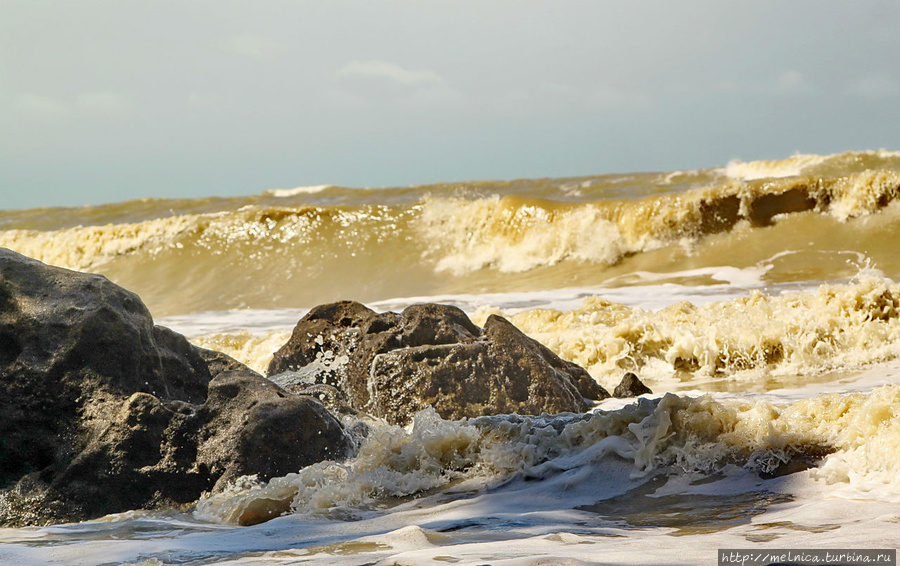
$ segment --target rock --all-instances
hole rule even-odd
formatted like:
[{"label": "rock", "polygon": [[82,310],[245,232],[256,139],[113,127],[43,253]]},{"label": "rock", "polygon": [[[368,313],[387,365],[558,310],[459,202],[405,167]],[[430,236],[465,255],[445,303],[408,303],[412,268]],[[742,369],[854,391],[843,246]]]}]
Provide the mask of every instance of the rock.
[{"label": "rock", "polygon": [[324,383],[342,390],[352,408],[398,424],[407,424],[416,412],[430,405],[443,417],[452,419],[490,414],[514,413],[531,414],[583,411],[590,407],[590,400],[607,398],[609,394],[580,367],[561,359],[547,348],[525,335],[502,317],[490,316],[482,331],[459,309],[448,305],[428,304],[410,306],[401,313],[377,313],[358,303],[344,301],[315,308],[297,324],[288,343],[276,353],[267,371],[270,378],[287,387],[305,388],[315,383]]},{"label": "rock", "polygon": [[198,347],[194,348],[206,364],[211,378],[213,378],[226,371],[233,371],[235,370],[260,375],[242,363],[223,353]]},{"label": "rock", "polygon": [[643,394],[648,394],[652,393],[651,389],[641,382],[634,373],[629,372],[625,374],[618,386],[614,389],[613,396],[617,398],[621,398],[636,397]]},{"label": "rock", "polygon": [[349,454],[352,443],[338,420],[325,409],[321,403],[311,397],[292,395],[268,380],[254,373],[230,370],[219,375],[210,382],[207,402],[197,411],[197,422],[202,423],[199,437],[207,439],[199,445],[196,462],[198,467],[217,480],[212,491],[219,491],[231,481],[245,475],[255,474],[262,480],[285,475],[325,459],[341,459]]},{"label": "rock", "polygon": [[270,378],[288,370],[303,374],[307,384],[322,383],[334,386],[343,391],[352,407],[362,410],[369,403],[368,376],[373,358],[377,355],[397,349],[417,346],[474,342],[481,332],[460,309],[451,306],[434,304],[409,306],[401,315],[391,312],[377,313],[361,304],[351,301],[343,301],[315,307],[296,326],[289,341],[275,353],[266,373]]},{"label": "rock", "polygon": [[594,380],[587,371],[578,365],[560,358],[548,348],[527,336],[505,319],[496,315],[491,315],[484,325],[484,335],[494,346],[493,355],[503,360],[505,365],[510,366],[509,372],[517,372],[517,368],[533,375],[544,373],[548,368],[554,370],[553,377],[558,378],[566,375],[583,399],[600,400],[609,397],[609,393]]},{"label": "rock", "polygon": [[74,272],[45,265],[5,249],[0,249],[0,525],[13,526],[82,520],[131,509],[193,503],[204,491],[222,489],[230,480],[245,474],[258,474],[262,479],[295,471],[315,461],[345,456],[353,445],[338,421],[313,398],[294,396],[225,355],[193,347],[182,335],[154,325],[149,312],[137,296],[101,276]]},{"label": "rock", "polygon": [[165,329],[155,328],[148,310],[136,295],[116,286],[102,276],[76,273],[48,266],[0,248],[0,408],[0,487],[28,473],[70,461],[79,447],[78,437],[100,432],[123,399],[138,391],[166,398],[177,398],[194,404],[204,401],[209,375],[206,365],[186,340]]}]

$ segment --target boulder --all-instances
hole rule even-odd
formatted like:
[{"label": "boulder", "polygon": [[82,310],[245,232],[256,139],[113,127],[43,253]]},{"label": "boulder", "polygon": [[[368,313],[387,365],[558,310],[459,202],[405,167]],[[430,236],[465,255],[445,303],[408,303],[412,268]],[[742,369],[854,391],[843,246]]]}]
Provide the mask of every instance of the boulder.
[{"label": "boulder", "polygon": [[195,423],[200,424],[199,438],[204,439],[198,446],[196,467],[217,480],[212,491],[219,491],[239,477],[253,474],[264,480],[294,472],[314,463],[328,459],[336,460],[347,456],[352,444],[339,421],[312,397],[293,395],[270,381],[254,373],[242,371],[227,371],[210,381],[208,399],[197,411]]},{"label": "boulder", "polygon": [[102,277],[52,267],[0,248],[0,525],[12,526],[82,520],[131,509],[193,503],[204,491],[222,489],[229,481],[242,475],[257,474],[263,479],[293,471],[318,460],[346,456],[353,444],[338,421],[314,398],[294,396],[225,355],[193,347],[183,336],[154,324],[149,312],[137,296]]},{"label": "boulder", "polygon": [[502,317],[492,315],[481,330],[457,307],[429,303],[410,306],[401,313],[377,313],[358,303],[345,301],[315,307],[297,324],[288,343],[275,354],[266,374],[286,388],[300,390],[315,384],[326,384],[341,390],[352,408],[397,424],[407,424],[417,411],[431,405],[444,418],[453,419],[503,413],[535,414],[585,411],[592,402],[610,396],[583,368],[561,359],[546,347],[525,335]]},{"label": "boulder", "polygon": [[614,388],[613,396],[617,398],[623,398],[636,397],[643,394],[648,394],[652,393],[651,389],[642,382],[639,379],[634,373],[629,372],[624,375],[622,381]]}]

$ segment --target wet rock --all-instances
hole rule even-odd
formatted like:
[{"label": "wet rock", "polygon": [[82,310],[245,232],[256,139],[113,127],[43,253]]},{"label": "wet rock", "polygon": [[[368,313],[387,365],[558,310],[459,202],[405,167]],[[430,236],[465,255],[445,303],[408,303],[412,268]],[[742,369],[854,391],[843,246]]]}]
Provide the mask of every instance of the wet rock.
[{"label": "wet rock", "polygon": [[138,297],[102,277],[48,266],[0,248],[0,525],[42,524],[80,520],[132,509],[192,503],[205,491],[221,489],[229,480],[244,474],[258,474],[262,479],[295,471],[309,463],[346,454],[351,445],[339,422],[315,399],[294,396],[225,355],[195,348],[181,335],[153,324],[150,314]]},{"label": "wet rock", "polygon": [[641,382],[637,376],[634,373],[628,372],[614,390],[613,396],[617,398],[621,398],[636,397],[643,394],[648,394],[652,393],[651,389]]},{"label": "wet rock", "polygon": [[484,336],[493,346],[493,353],[498,360],[503,360],[502,365],[510,374],[519,373],[522,369],[526,374],[543,375],[552,369],[551,374],[555,379],[568,378],[583,399],[600,400],[609,397],[609,393],[592,378],[589,373],[578,365],[560,358],[548,348],[527,336],[505,319],[496,315],[491,315],[484,325]]},{"label": "wet rock", "polygon": [[401,315],[393,312],[378,313],[351,300],[314,307],[296,326],[289,341],[275,353],[266,373],[271,377],[289,370],[302,375],[304,384],[323,383],[334,386],[344,392],[351,407],[362,410],[370,403],[368,376],[374,356],[397,349],[419,346],[474,342],[481,332],[459,308],[445,305],[431,304],[409,306]]},{"label": "wet rock", "polygon": [[237,370],[255,375],[260,375],[242,363],[223,353],[198,347],[194,347],[197,352],[206,364],[211,379],[224,372]]},{"label": "wet rock", "polygon": [[[155,327],[147,309],[136,295],[120,288],[103,277],[50,267],[0,248],[0,350],[0,377],[0,443],[0,486],[28,473],[70,460],[78,449],[78,439],[103,430],[123,399],[138,391],[199,404],[204,400],[209,374],[206,365],[186,340],[165,329]],[[59,438],[73,440],[60,443]]]},{"label": "wet rock", "polygon": [[267,373],[279,383],[292,379],[299,388],[322,382],[342,390],[352,408],[398,424],[407,424],[414,413],[430,405],[445,419],[507,413],[531,414],[585,411],[594,400],[610,396],[581,367],[561,359],[498,315],[490,317],[482,331],[459,309],[448,305],[428,304],[410,306],[401,313],[377,313],[357,303],[347,301],[316,307],[297,324],[289,342],[275,354]]},{"label": "wet rock", "polygon": [[207,471],[211,479],[215,479],[214,491],[219,491],[231,481],[245,475],[255,474],[262,480],[285,475],[317,462],[328,459],[340,459],[348,455],[352,445],[340,422],[318,401],[310,397],[293,395],[266,379],[254,373],[241,371],[229,371],[219,375],[210,382],[207,402],[198,409],[196,419],[200,426],[199,438],[204,439],[199,445],[196,461],[198,468]]}]

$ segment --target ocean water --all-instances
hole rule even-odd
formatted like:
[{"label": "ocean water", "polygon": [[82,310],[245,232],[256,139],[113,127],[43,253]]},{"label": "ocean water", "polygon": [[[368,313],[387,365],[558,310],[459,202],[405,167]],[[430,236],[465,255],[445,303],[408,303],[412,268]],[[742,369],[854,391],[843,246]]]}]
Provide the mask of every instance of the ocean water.
[{"label": "ocean water", "polygon": [[[76,524],[0,530],[0,563],[43,564],[717,564],[717,549],[896,548],[900,535],[900,181],[900,152],[880,150],[827,155],[795,155],[778,161],[733,162],[714,169],[370,189],[325,186],[278,189],[247,197],[136,201],[91,207],[0,211],[0,245],[52,264],[102,274],[143,297],[158,322],[183,333],[200,346],[221,350],[262,371],[306,309],[324,302],[352,298],[383,311],[427,300],[459,305],[479,324],[497,312],[565,358],[581,365],[610,391],[626,372],[634,372],[655,392],[636,399],[608,399],[586,414],[494,416],[451,422],[426,409],[406,428],[380,424],[351,461],[320,463],[263,484],[251,477],[185,511],[134,511]],[[277,519],[248,527],[249,517],[269,509],[284,511]]]}]

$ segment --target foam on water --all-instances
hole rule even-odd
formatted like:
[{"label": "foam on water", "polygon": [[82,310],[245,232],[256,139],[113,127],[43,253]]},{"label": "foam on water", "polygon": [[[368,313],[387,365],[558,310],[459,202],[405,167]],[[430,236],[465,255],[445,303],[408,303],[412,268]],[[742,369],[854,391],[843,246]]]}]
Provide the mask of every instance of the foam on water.
[{"label": "foam on water", "polygon": [[475,199],[459,198],[430,198],[424,200],[420,214],[415,217],[414,224],[428,245],[427,256],[433,258],[437,270],[460,275],[488,268],[504,273],[519,273],[568,261],[611,265],[629,256],[675,245],[690,248],[705,236],[737,229],[746,224],[757,227],[769,226],[782,215],[810,211],[826,214],[841,221],[876,213],[900,195],[900,172],[889,170],[872,170],[834,178],[809,177],[751,182],[733,181],[718,185],[632,200],[607,200],[582,203],[576,206],[514,196],[495,196]]},{"label": "foam on water", "polygon": [[[852,371],[900,356],[900,286],[872,270],[861,272],[854,281],[816,286],[791,285],[765,286],[751,271],[726,270],[712,272],[714,277],[731,279],[741,284],[693,287],[670,284],[613,288],[573,288],[549,292],[423,297],[389,300],[369,305],[378,310],[399,310],[419,302],[432,301],[459,306],[481,326],[490,314],[499,314],[564,358],[585,367],[599,383],[611,391],[625,372],[634,372],[653,389],[676,391],[689,389],[759,391],[821,381],[828,373]],[[260,371],[264,371],[273,353],[285,342],[293,326],[305,311],[293,310],[212,312],[186,324],[180,316],[158,321],[188,336],[199,346],[222,351]],[[245,319],[247,330],[240,328],[240,320]]]},{"label": "foam on water", "polygon": [[290,189],[275,189],[269,190],[265,193],[273,196],[277,198],[283,198],[292,197],[300,195],[313,194],[319,193],[331,187],[331,185],[315,185],[313,186],[303,186]]},{"label": "foam on water", "polygon": [[[657,311],[628,307],[599,296],[586,299],[581,307],[565,312],[549,309],[535,309],[508,315],[514,324],[555,351],[559,355],[584,367],[607,389],[615,385],[626,370],[634,372],[651,385],[675,388],[687,382],[721,380],[741,383],[741,389],[766,387],[766,379],[793,378],[855,368],[900,356],[900,287],[890,280],[874,276],[862,276],[856,283],[822,285],[813,291],[790,291],[772,296],[756,290],[740,297],[699,306],[683,301]],[[483,308],[475,314],[476,323],[482,323],[490,314],[503,314],[501,309]]]},{"label": "foam on water", "polygon": [[[711,302],[734,299],[745,293],[747,289],[763,288],[761,276],[765,269],[752,268],[744,270],[724,266],[713,268],[666,274],[640,273],[635,275],[648,282],[674,277],[703,274],[731,283],[698,287],[669,283],[623,287],[602,287],[569,288],[544,291],[410,297],[396,298],[368,303],[369,307],[377,311],[401,311],[410,305],[432,302],[456,306],[482,323],[490,311],[508,316],[535,310],[576,311],[584,306],[585,300],[600,296],[609,301],[631,308],[655,311],[677,303],[686,301],[698,306]],[[265,371],[274,352],[286,342],[292,329],[308,310],[304,309],[237,309],[158,318],[156,322],[185,335],[198,346],[223,352],[261,372]]]},{"label": "foam on water", "polygon": [[[384,425],[364,444],[357,458],[341,464],[322,463],[263,485],[251,482],[202,501],[194,515],[217,522],[234,522],[286,499],[294,513],[263,525],[237,530],[184,520],[163,519],[143,537],[122,534],[141,517],[118,516],[121,527],[111,531],[103,524],[82,523],[75,534],[67,526],[0,533],[0,558],[76,564],[156,560],[162,563],[208,560],[223,564],[275,563],[354,564],[365,562],[424,564],[442,560],[491,564],[594,563],[600,558],[622,564],[715,564],[715,549],[777,542],[777,547],[806,548],[833,546],[838,538],[842,547],[890,547],[900,516],[897,462],[890,449],[900,441],[900,387],[891,384],[866,393],[816,395],[787,404],[774,404],[748,396],[742,399],[667,395],[592,414],[544,417],[488,417],[452,423],[425,411],[408,430]],[[820,466],[778,476],[800,458],[806,467],[824,456]]]},{"label": "foam on water", "polygon": [[747,181],[766,178],[777,178],[801,175],[804,169],[808,167],[818,165],[828,160],[829,156],[810,154],[797,154],[789,158],[774,160],[763,160],[747,162],[739,160],[733,160],[721,171],[727,176],[733,179]]},{"label": "foam on water", "polygon": [[[291,505],[303,511],[374,505],[385,497],[394,498],[442,487],[470,477],[469,470],[480,470],[475,489],[523,469],[514,467],[528,462],[521,453],[536,457],[527,473],[541,475],[540,467],[586,466],[592,454],[612,450],[617,454],[644,454],[634,458],[636,470],[674,459],[681,468],[696,470],[715,465],[730,455],[771,470],[802,455],[837,449],[811,477],[835,485],[834,492],[857,498],[862,491],[893,499],[897,489],[891,455],[898,442],[895,415],[897,388],[889,387],[853,397],[831,394],[808,400],[797,400],[822,371],[850,369],[897,356],[897,287],[891,281],[865,274],[856,282],[766,296],[758,291],[747,294],[726,286],[710,297],[709,290],[682,287],[680,297],[677,286],[609,290],[620,298],[630,298],[631,306],[593,297],[567,313],[527,308],[536,296],[490,297],[518,311],[511,319],[565,356],[587,365],[597,378],[607,374],[587,357],[619,348],[631,350],[630,355],[606,359],[627,360],[635,366],[615,366],[605,384],[612,386],[624,369],[634,367],[658,390],[669,382],[662,378],[653,383],[654,371],[669,375],[689,356],[698,367],[689,373],[690,387],[702,386],[703,372],[739,379],[739,390],[776,388],[784,382],[764,377],[782,374],[796,387],[789,410],[778,410],[772,395],[763,403],[666,398],[654,421],[642,421],[644,449],[635,448],[636,437],[625,443],[620,434],[602,442],[596,440],[565,456],[549,457],[548,451],[574,445],[553,433],[545,446],[512,442],[486,448],[480,432],[471,426],[446,423],[429,414],[412,434],[394,428],[379,429],[380,444],[372,444],[354,464],[325,464],[244,492],[200,505],[205,513],[229,520]],[[240,336],[232,338],[237,347],[220,339],[200,344],[219,348],[263,371],[271,355],[288,333],[254,340]],[[666,420],[690,431],[691,442],[661,449],[659,439],[671,434]],[[541,299],[556,307],[583,300],[583,291],[566,293],[557,292]],[[646,308],[668,291],[670,306],[654,312]],[[693,292],[700,307],[676,302]],[[387,463],[385,451],[403,457]],[[229,510],[209,511],[217,505]],[[470,308],[478,299],[469,297]]]},{"label": "foam on water", "polygon": [[[875,151],[729,165],[723,170],[472,184],[471,190],[447,186],[379,193],[315,187],[283,190],[223,204],[215,199],[201,203],[140,203],[118,221],[114,210],[57,212],[60,223],[1,217],[0,243],[52,263],[104,273],[159,290],[173,316],[157,320],[201,345],[223,351],[261,371],[323,289],[386,311],[428,301],[458,304],[480,324],[491,313],[499,313],[562,356],[584,366],[609,390],[632,370],[655,391],[639,399],[605,399],[590,413],[534,416],[500,415],[451,422],[426,409],[405,429],[367,419],[370,430],[353,459],[320,463],[264,483],[247,477],[185,511],[136,511],[71,525],[0,530],[0,562],[24,564],[396,564],[715,564],[718,548],[894,548],[900,528],[900,291],[891,246],[900,230],[900,152]],[[317,294],[288,295],[294,288],[312,288]]]},{"label": "foam on water", "polygon": [[[577,544],[622,553],[619,563],[643,563],[649,556],[640,552],[641,531],[672,534],[685,540],[667,542],[666,547],[712,549],[778,539],[780,546],[822,545],[821,535],[840,528],[844,545],[860,539],[875,547],[871,526],[899,521],[898,465],[892,449],[900,442],[900,387],[891,384],[866,393],[817,395],[782,406],[751,398],[739,400],[669,395],[594,414],[550,417],[489,417],[456,422],[443,421],[430,412],[421,413],[410,430],[385,426],[365,444],[359,457],[335,471],[325,464],[261,485],[204,500],[196,512],[217,520],[235,521],[256,503],[289,498],[295,513],[344,511],[364,521],[385,521],[387,532],[354,539],[383,547],[357,547],[375,556],[399,558],[415,565],[440,556],[462,557],[478,549],[482,560],[526,564],[547,553],[571,560],[596,560],[596,555],[578,553]],[[319,548],[269,557],[307,557],[314,563],[334,558],[337,548]],[[849,523],[844,515],[858,513],[864,498],[872,520]],[[415,504],[392,499],[418,490],[426,491]],[[682,554],[656,557],[658,563],[681,563]],[[847,504],[827,502],[824,495],[853,499]],[[798,471],[824,457],[821,467]],[[428,496],[428,490],[453,485],[450,489]],[[712,553],[693,563],[714,563]],[[396,527],[398,519],[417,526]]]},{"label": "foam on water", "polygon": [[514,199],[497,197],[476,200],[460,199],[426,200],[419,222],[423,235],[433,242],[431,252],[437,259],[436,265],[438,270],[461,274],[491,266],[505,272],[520,272],[544,265],[554,265],[564,260],[590,261],[609,264],[620,258],[624,252],[618,228],[596,207],[588,205],[571,210],[553,211],[543,206],[520,204]]}]

